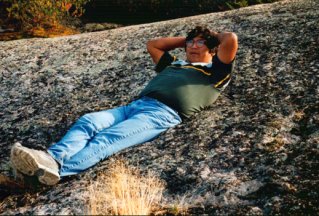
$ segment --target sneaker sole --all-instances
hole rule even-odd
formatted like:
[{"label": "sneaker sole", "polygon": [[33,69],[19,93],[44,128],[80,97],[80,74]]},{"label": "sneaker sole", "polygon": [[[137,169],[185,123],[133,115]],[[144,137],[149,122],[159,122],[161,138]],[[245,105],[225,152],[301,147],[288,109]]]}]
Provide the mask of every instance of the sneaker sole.
[{"label": "sneaker sole", "polygon": [[11,162],[16,169],[22,173],[31,176],[36,175],[41,183],[48,185],[53,185],[59,182],[60,179],[59,175],[58,175],[46,168],[42,166],[37,161],[33,156],[33,155],[29,153],[27,149],[25,149],[20,145],[15,145],[12,150],[11,155]]}]

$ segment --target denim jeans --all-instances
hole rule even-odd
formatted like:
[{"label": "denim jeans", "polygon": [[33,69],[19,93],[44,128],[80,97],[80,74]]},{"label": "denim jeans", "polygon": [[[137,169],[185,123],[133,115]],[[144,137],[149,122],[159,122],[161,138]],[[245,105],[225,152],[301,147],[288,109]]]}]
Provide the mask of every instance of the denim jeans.
[{"label": "denim jeans", "polygon": [[60,164],[60,175],[63,176],[77,174],[83,171],[109,156],[126,148],[149,141],[156,137],[161,133],[174,126],[180,123],[181,119],[175,110],[156,100],[148,97],[144,97],[130,103],[128,105],[108,110],[86,114],[77,120],[77,121],[60,141],[53,145],[48,149],[48,153]]}]

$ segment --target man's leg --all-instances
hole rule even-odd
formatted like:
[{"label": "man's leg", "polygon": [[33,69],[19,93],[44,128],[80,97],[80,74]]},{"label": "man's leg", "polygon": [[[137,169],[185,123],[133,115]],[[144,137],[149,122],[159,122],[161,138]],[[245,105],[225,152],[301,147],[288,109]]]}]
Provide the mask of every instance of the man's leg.
[{"label": "man's leg", "polygon": [[65,158],[68,159],[85,147],[89,141],[100,131],[117,123],[125,119],[125,107],[120,107],[115,109],[104,111],[87,114],[82,117],[75,123],[64,137],[57,143],[48,149],[48,152],[27,148],[18,143],[15,144],[11,150],[11,162],[14,168],[23,173],[30,176],[37,175],[40,182],[49,185],[54,185],[60,180],[59,171],[59,166],[57,160],[62,167]]},{"label": "man's leg", "polygon": [[175,111],[159,102],[148,98],[144,98],[130,104],[128,110],[128,119],[109,128],[102,130],[79,152],[68,160],[65,160],[60,172],[61,176],[73,175],[83,171],[109,156],[123,149],[151,140],[167,129],[176,125],[182,121]]},{"label": "man's leg", "polygon": [[60,141],[48,148],[48,153],[53,156],[54,159],[58,161],[61,166],[63,166],[64,160],[68,160],[74,155],[81,151],[91,140],[94,136],[104,129],[110,127],[123,121],[127,118],[125,105],[117,108],[103,111],[86,114],[77,121]]}]

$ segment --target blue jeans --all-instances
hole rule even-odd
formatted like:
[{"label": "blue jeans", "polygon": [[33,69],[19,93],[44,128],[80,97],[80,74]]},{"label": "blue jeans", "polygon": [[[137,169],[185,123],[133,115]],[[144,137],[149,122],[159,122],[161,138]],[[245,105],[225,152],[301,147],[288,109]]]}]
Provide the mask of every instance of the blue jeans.
[{"label": "blue jeans", "polygon": [[83,171],[109,156],[126,148],[149,141],[156,137],[161,133],[174,126],[181,123],[181,119],[175,110],[156,100],[148,97],[143,97],[127,105],[112,109],[98,112],[90,113],[83,116],[77,121],[60,141],[53,145],[48,149],[48,153],[60,164],[60,175],[63,176],[77,174]]}]

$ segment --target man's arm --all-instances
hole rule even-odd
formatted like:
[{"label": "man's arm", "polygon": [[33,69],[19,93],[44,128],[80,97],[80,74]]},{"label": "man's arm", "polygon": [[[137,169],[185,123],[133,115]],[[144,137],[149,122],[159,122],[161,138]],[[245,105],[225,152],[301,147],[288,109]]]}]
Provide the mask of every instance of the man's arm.
[{"label": "man's arm", "polygon": [[238,47],[238,39],[236,34],[231,32],[224,32],[220,33],[214,33],[220,42],[220,44],[218,48],[217,55],[220,61],[226,64],[227,64],[231,63],[234,59],[235,58]]},{"label": "man's arm", "polygon": [[147,49],[153,60],[153,61],[157,64],[165,51],[173,50],[173,49],[181,47],[185,47],[185,37],[168,37],[164,38],[154,39],[147,42]]}]

